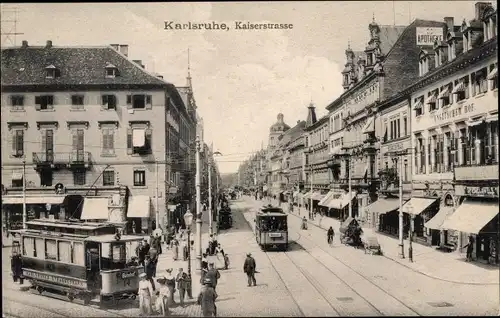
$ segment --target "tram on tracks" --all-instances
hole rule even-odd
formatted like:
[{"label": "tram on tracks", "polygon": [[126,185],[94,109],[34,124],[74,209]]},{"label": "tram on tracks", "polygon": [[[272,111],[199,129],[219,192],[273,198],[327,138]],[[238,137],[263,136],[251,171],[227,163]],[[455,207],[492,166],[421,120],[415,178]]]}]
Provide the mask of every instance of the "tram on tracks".
[{"label": "tram on tracks", "polygon": [[263,250],[267,250],[271,248],[276,248],[280,250],[288,250],[288,232],[287,219],[288,215],[280,208],[269,205],[267,206],[263,206],[256,215],[255,222],[255,231],[256,241]]},{"label": "tram on tracks", "polygon": [[22,276],[31,282],[31,287],[41,294],[45,291],[65,295],[70,302],[75,298],[82,299],[85,305],[89,304],[92,299],[98,298],[101,305],[106,301],[111,300],[115,305],[120,299],[136,297],[139,283],[139,276],[144,270],[143,266],[128,261],[135,255],[135,248],[144,238],[140,236],[122,235],[116,226],[112,224],[85,222],[71,222],[55,220],[38,219],[26,222],[26,229],[10,231],[15,235],[17,245],[22,261]]}]

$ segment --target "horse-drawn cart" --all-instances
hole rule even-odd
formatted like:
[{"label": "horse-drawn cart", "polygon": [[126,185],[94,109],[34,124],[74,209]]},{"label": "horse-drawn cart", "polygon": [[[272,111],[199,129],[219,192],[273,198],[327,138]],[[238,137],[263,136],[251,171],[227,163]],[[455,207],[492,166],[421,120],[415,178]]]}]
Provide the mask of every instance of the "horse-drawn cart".
[{"label": "horse-drawn cart", "polygon": [[346,244],[344,245],[362,246],[361,238],[362,230],[358,222],[353,217],[348,217],[341,225],[339,230],[341,234],[340,239],[341,243]]},{"label": "horse-drawn cart", "polygon": [[381,255],[382,253],[380,245],[377,238],[374,236],[362,236],[362,241],[364,248],[365,254],[369,253],[373,255]]}]

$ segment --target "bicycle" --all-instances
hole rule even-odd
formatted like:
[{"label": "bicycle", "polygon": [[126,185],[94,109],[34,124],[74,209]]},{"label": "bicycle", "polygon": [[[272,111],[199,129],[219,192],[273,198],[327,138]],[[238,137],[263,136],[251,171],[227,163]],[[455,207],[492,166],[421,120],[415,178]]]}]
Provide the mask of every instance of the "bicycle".
[{"label": "bicycle", "polygon": [[328,236],[327,241],[329,246],[332,246],[333,244],[333,236]]}]

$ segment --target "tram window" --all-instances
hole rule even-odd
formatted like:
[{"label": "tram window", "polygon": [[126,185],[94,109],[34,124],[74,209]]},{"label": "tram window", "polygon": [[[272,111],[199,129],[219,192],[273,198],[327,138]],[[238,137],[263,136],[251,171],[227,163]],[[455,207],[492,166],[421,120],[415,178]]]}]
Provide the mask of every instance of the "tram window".
[{"label": "tram window", "polygon": [[44,239],[42,238],[35,238],[35,251],[34,255],[35,257],[43,259],[45,255],[44,253],[45,253]]},{"label": "tram window", "polygon": [[72,260],[74,264],[83,266],[84,264],[85,266],[85,259],[84,246],[82,242],[73,242],[72,256]]},{"label": "tram window", "polygon": [[71,263],[71,243],[66,241],[59,241],[58,244],[59,258],[58,260],[62,262],[69,263]]},{"label": "tram window", "polygon": [[119,263],[124,262],[126,261],[125,256],[125,248],[124,244],[117,244],[112,246],[112,259],[113,263]]},{"label": "tram window", "polygon": [[49,260],[57,260],[57,249],[56,240],[47,239],[46,241],[45,239],[45,258]]},{"label": "tram window", "polygon": [[23,240],[23,255],[30,257],[35,257],[35,239],[31,237],[24,237]]}]

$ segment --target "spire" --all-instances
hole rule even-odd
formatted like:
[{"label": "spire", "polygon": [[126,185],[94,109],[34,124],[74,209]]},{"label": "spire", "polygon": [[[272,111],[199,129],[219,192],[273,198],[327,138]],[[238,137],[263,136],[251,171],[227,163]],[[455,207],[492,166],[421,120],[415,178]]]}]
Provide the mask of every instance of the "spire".
[{"label": "spire", "polygon": [[187,75],[188,73],[186,80],[187,78],[187,86],[191,91],[192,89],[192,80],[190,72],[190,50],[188,47],[187,58]]},{"label": "spire", "polygon": [[312,100],[308,107],[308,114],[306,122],[306,128],[311,126],[315,124],[317,120],[316,114],[315,111],[315,107],[313,103],[312,104]]}]

